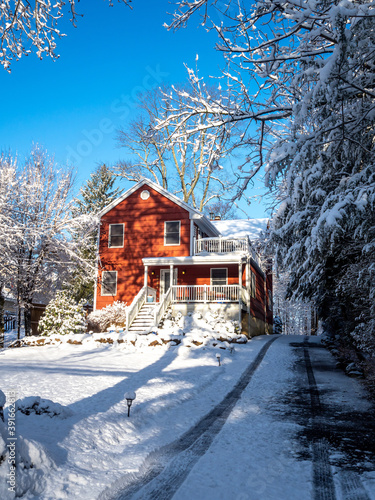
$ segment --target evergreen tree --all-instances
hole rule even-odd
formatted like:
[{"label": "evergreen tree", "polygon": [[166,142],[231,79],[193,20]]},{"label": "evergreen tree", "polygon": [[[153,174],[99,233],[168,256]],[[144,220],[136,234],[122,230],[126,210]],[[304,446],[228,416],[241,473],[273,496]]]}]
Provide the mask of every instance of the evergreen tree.
[{"label": "evergreen tree", "polygon": [[56,293],[55,298],[50,301],[39,323],[39,330],[42,335],[46,336],[58,334],[61,335],[76,333],[82,333],[86,330],[85,312],[83,308],[83,302],[76,303],[73,298],[68,296],[66,292],[60,291]]},{"label": "evergreen tree", "polygon": [[[116,178],[106,165],[102,164],[97,167],[80,191],[80,198],[74,199],[75,205],[72,211],[74,217],[85,215],[95,215],[121,195],[124,190],[115,187]],[[87,273],[87,269],[79,265],[72,270],[69,281],[65,287],[76,301],[84,300],[92,304],[94,294],[94,274]],[[86,245],[81,248],[81,258],[88,262],[94,269],[96,265],[97,240],[97,232],[93,231]],[[80,235],[78,231],[74,237],[79,241]]]}]

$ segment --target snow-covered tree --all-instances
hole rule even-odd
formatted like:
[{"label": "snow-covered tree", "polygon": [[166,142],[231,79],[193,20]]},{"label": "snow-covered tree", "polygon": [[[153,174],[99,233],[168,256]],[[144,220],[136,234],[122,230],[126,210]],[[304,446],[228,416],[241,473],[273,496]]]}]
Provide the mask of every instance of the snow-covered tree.
[{"label": "snow-covered tree", "polygon": [[[319,314],[330,331],[358,335],[359,330],[375,335],[370,297],[374,297],[374,206],[375,188],[374,181],[375,35],[375,10],[371,2],[329,0],[293,2],[286,0],[269,0],[253,3],[212,0],[180,0],[170,28],[181,28],[197,10],[202,13],[204,24],[217,32],[219,40],[216,48],[223,53],[225,64],[221,86],[226,79],[230,87],[226,99],[213,97],[204,100],[193,93],[186,98],[187,105],[183,108],[176,103],[170,107],[170,114],[178,124],[184,124],[196,116],[205,117],[201,129],[209,130],[226,128],[228,124],[241,122],[249,124],[237,141],[239,146],[244,145],[254,152],[241,172],[243,179],[241,194],[254,174],[263,166],[267,166],[267,181],[282,202],[274,222],[274,236],[278,259],[290,274],[288,296],[303,299],[313,299],[319,307]],[[192,72],[192,85],[199,89],[203,82]],[[169,126],[170,120],[159,120],[158,127]],[[258,124],[256,136],[251,123]],[[178,125],[173,132],[178,135]]]},{"label": "snow-covered tree", "polygon": [[[75,218],[87,215],[94,216],[119,196],[123,190],[115,186],[116,178],[112,172],[105,164],[100,164],[80,190],[80,197],[74,199],[74,204],[72,210],[73,217]],[[94,296],[94,290],[95,272],[87,272],[88,264],[92,270],[96,269],[97,239],[97,231],[95,228],[89,238],[86,238],[86,244],[79,245],[79,254],[83,264],[78,264],[72,269],[72,273],[65,285],[76,301],[83,299],[91,303]],[[78,242],[82,241],[80,229],[74,233],[73,238]]]},{"label": "snow-covered tree", "polygon": [[86,314],[83,306],[83,302],[76,303],[65,291],[58,291],[53,299],[48,304],[44,313],[39,322],[38,328],[41,335],[45,335],[46,336],[59,334],[60,335],[82,333],[86,331]]},{"label": "snow-covered tree", "polygon": [[[77,0],[58,1],[52,2],[48,0],[36,0],[32,2],[28,0],[2,0],[0,7],[0,62],[6,70],[10,71],[10,64],[13,59],[19,60],[22,55],[27,55],[34,50],[39,58],[46,56],[57,58],[56,47],[56,40],[65,35],[60,31],[59,26],[63,17],[68,15],[74,27],[78,18],[82,15],[76,12]],[[117,0],[129,6],[132,0]],[[113,1],[109,0],[109,5],[113,6]]]},{"label": "snow-covered tree", "polygon": [[[118,142],[125,150],[128,155],[128,160],[119,162],[117,170],[120,175],[129,180],[137,181],[144,176],[168,189],[199,210],[203,210],[204,206],[223,195],[233,183],[234,179],[227,167],[224,166],[230,140],[230,129],[219,131],[199,130],[199,124],[203,122],[202,117],[192,118],[196,130],[191,135],[187,126],[179,125],[179,134],[172,136],[171,132],[177,125],[172,118],[169,109],[174,101],[178,101],[180,107],[184,105],[186,91],[182,86],[153,90],[141,96],[139,104],[140,114],[126,129],[118,131]],[[172,120],[169,125],[159,130],[155,128],[159,120],[168,120]],[[202,95],[209,95],[211,91],[204,87],[201,91]]]},{"label": "snow-covered tree", "polygon": [[[30,155],[21,165],[15,157],[10,161],[9,157],[0,157],[0,181],[5,178],[9,180],[5,196],[7,203],[0,208],[0,231],[2,235],[0,246],[0,274],[6,277],[17,300],[19,308],[18,328],[20,328],[21,307],[24,311],[26,336],[30,333],[31,309],[32,303],[41,295],[46,299],[59,287],[63,277],[76,262],[81,262],[78,249],[83,245],[97,223],[96,219],[88,215],[71,217],[71,199],[73,180],[71,171],[59,170],[54,161],[47,153],[38,147],[34,147]],[[80,242],[72,240],[71,233],[80,230],[81,238]]]}]

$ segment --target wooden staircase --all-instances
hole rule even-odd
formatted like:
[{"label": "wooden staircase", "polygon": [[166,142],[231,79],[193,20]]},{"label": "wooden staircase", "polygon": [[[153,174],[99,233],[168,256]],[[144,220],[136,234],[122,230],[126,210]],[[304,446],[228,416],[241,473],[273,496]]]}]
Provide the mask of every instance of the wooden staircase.
[{"label": "wooden staircase", "polygon": [[154,326],[154,312],[156,305],[155,303],[144,303],[144,304],[139,311],[137,315],[131,324],[128,331],[132,333],[142,333],[147,330]]}]

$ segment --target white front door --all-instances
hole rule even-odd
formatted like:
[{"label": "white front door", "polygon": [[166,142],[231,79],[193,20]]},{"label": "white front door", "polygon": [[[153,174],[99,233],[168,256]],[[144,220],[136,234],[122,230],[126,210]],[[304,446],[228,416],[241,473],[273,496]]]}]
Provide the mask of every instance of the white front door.
[{"label": "white front door", "polygon": [[[168,291],[170,287],[170,269],[161,269],[160,273],[160,295],[162,298],[162,295]],[[174,275],[173,284],[176,285],[177,283],[177,269],[174,269]]]}]

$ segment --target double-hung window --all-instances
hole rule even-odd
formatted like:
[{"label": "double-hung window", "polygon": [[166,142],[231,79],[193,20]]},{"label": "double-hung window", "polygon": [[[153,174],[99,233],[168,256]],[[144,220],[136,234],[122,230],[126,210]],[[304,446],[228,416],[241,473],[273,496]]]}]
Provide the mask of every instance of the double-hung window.
[{"label": "double-hung window", "polygon": [[109,237],[108,244],[109,248],[122,248],[124,245],[124,224],[110,224],[109,227]]},{"label": "double-hung window", "polygon": [[103,296],[115,296],[117,293],[117,271],[103,271],[102,273],[101,294]]},{"label": "double-hung window", "polygon": [[212,268],[211,271],[211,286],[223,286],[227,285],[228,272],[228,268]]},{"label": "double-hung window", "polygon": [[181,222],[179,221],[166,221],[164,224],[164,245],[167,246],[176,245],[180,245],[180,230]]}]

